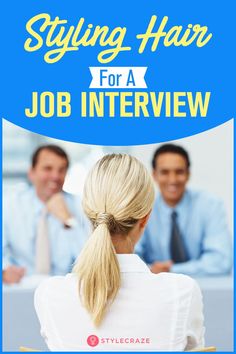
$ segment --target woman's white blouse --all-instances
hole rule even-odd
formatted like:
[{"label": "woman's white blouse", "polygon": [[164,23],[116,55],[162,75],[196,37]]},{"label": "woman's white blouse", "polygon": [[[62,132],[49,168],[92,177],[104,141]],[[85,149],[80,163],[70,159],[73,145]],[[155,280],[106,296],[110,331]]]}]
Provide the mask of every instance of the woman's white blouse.
[{"label": "woman's white blouse", "polygon": [[41,333],[45,339],[49,349],[53,351],[140,351],[182,351],[204,346],[203,308],[201,292],[196,282],[188,276],[168,273],[153,274],[146,265],[137,255],[131,254],[118,255],[122,280],[121,287],[115,300],[109,309],[100,327],[96,328],[93,324],[88,313],[81,304],[78,294],[78,277],[74,274],[69,274],[65,276],[56,276],[42,282],[35,292],[35,307],[41,326]]}]

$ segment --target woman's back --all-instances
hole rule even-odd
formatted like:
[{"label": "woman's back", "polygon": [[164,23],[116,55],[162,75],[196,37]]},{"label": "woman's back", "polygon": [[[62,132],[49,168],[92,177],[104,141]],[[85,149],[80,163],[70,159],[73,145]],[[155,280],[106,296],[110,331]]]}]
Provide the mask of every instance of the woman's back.
[{"label": "woman's back", "polygon": [[196,282],[187,276],[167,273],[162,273],[158,275],[153,274],[138,256],[133,254],[122,254],[117,256],[121,273],[121,286],[113,303],[107,310],[107,314],[99,327],[95,327],[89,314],[82,305],[78,293],[78,277],[74,274],[69,274],[64,277],[55,277],[43,282],[36,292],[35,297],[35,306],[41,325],[41,331],[45,337],[50,350],[57,351],[90,351],[93,346],[96,351],[126,351],[130,350],[171,351],[181,351],[197,347],[203,346],[203,336],[204,332],[201,294]]}]

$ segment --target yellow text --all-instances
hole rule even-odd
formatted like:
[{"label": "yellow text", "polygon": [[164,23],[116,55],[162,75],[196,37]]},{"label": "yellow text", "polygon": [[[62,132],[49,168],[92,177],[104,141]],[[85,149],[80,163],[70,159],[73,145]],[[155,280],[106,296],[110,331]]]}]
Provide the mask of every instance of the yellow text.
[{"label": "yellow text", "polygon": [[69,92],[58,92],[55,94],[51,92],[44,92],[40,93],[36,92],[32,92],[32,103],[30,108],[26,108],[25,113],[26,117],[33,118],[39,115],[45,118],[49,118],[55,115],[58,117],[69,117],[71,114],[71,97]]},{"label": "yellow text", "polygon": [[64,56],[66,52],[74,51],[78,51],[80,46],[85,47],[89,46],[94,47],[97,43],[102,47],[111,47],[100,52],[97,58],[100,63],[106,63],[110,62],[122,51],[127,51],[131,50],[131,47],[123,46],[122,47],[126,32],[126,27],[117,27],[111,30],[108,26],[95,26],[92,24],[84,25],[85,20],[84,18],[80,18],[76,26],[72,25],[68,26],[68,21],[60,19],[57,15],[53,20],[50,15],[46,13],[42,13],[31,18],[26,25],[26,30],[31,36],[25,40],[24,49],[29,52],[33,52],[39,50],[44,45],[48,48],[52,48],[45,53],[44,60],[48,63],[54,63],[59,61]]},{"label": "yellow text", "polygon": [[178,118],[190,116],[191,117],[206,117],[208,110],[210,100],[211,92],[201,93],[203,92],[119,92],[113,91],[111,92],[81,92],[81,116],[84,117],[121,117],[127,118],[132,117],[173,117]]}]

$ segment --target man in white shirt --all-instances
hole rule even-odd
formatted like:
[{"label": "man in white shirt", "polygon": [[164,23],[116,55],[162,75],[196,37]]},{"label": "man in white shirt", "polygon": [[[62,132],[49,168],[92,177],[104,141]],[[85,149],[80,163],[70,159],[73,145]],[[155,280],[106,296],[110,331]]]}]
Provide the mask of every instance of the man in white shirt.
[{"label": "man in white shirt", "polygon": [[69,164],[69,160],[67,155],[64,150],[57,146],[53,145],[47,145],[38,148],[33,155],[32,160],[32,165],[29,171],[28,176],[33,186],[27,186],[16,191],[13,195],[8,198],[4,198],[3,215],[3,282],[9,284],[19,282],[25,274],[43,273],[44,274],[65,274],[70,270],[73,263],[84,243],[89,229],[88,223],[81,209],[80,202],[77,198],[61,191],[62,189]]}]

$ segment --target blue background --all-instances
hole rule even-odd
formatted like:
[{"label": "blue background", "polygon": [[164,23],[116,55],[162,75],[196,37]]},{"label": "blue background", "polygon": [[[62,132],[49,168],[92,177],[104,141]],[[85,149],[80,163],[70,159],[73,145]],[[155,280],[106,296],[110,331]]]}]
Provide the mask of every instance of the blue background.
[{"label": "blue background", "polygon": [[[234,31],[235,14],[233,1],[216,2],[200,0],[196,2],[184,1],[133,1],[121,0],[116,2],[104,0],[100,1],[32,1],[23,0],[18,2],[4,1],[1,25],[3,55],[1,59],[3,71],[2,78],[1,113],[2,117],[22,127],[40,134],[64,140],[93,144],[108,145],[133,145],[160,142],[192,135],[216,126],[232,118],[234,114],[234,98],[233,46],[235,42]],[[26,23],[31,17],[44,12],[50,14],[52,19],[56,16],[68,20],[68,25],[76,25],[81,16],[85,18],[85,24],[108,25],[111,29],[117,26],[128,27],[123,45],[132,46],[132,51],[122,52],[111,62],[103,65],[108,66],[148,66],[145,78],[149,91],[212,91],[207,117],[167,118],[163,116],[159,118],[122,118],[117,116],[113,118],[80,118],[80,91],[89,91],[91,76],[88,66],[102,66],[97,59],[98,53],[103,49],[97,45],[93,47],[82,47],[77,51],[67,52],[59,62],[52,64],[45,63],[43,57],[48,48],[44,47],[33,53],[25,52],[24,43],[29,36],[25,28]],[[150,19],[153,14],[158,16],[156,28],[165,14],[170,17],[166,29],[176,25],[182,25],[185,29],[189,23],[206,25],[214,35],[206,46],[199,48],[193,44],[187,47],[164,47],[161,40],[156,52],[151,52],[149,44],[143,54],[138,54],[139,41],[135,35],[145,32]],[[72,97],[72,115],[68,118],[44,118],[39,116],[35,118],[27,118],[24,113],[25,108],[30,106],[32,91],[70,92]]]}]

